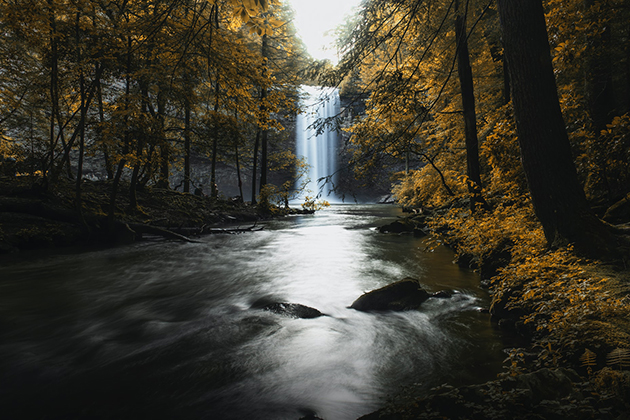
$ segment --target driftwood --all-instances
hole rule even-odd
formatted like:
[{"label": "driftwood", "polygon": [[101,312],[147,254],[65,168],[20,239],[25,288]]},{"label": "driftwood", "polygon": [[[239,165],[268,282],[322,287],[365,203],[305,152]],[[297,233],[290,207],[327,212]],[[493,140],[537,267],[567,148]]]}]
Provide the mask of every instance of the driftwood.
[{"label": "driftwood", "polygon": [[232,234],[239,233],[260,231],[264,229],[255,225],[245,228],[209,228],[204,225],[198,228],[185,228],[169,229],[152,225],[136,223],[126,223],[126,226],[134,232],[140,234],[151,234],[161,236],[167,239],[171,239],[194,243],[198,243],[201,242],[189,237],[193,235],[212,234]]},{"label": "driftwood", "polygon": [[213,234],[217,233],[230,234],[248,232],[254,232],[263,230],[263,227],[256,227],[256,225],[252,225],[252,226],[245,228],[208,228],[203,232],[206,233]]},{"label": "driftwood", "polygon": [[214,228],[204,225],[200,227],[181,227],[168,229],[174,232],[187,236],[191,236],[209,234],[233,234],[247,232],[253,232],[263,230],[263,228],[255,225],[249,227],[243,228],[240,227],[236,228]]},{"label": "driftwood", "polygon": [[172,239],[181,240],[186,242],[197,243],[201,242],[188,237],[164,228],[159,227],[150,225],[135,223],[127,223],[126,225],[133,231],[140,234],[152,234],[161,236],[168,239]]}]

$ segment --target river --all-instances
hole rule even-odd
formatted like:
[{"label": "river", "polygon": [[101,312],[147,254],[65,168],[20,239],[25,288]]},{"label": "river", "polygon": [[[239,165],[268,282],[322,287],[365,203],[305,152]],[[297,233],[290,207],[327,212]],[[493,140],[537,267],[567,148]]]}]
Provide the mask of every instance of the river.
[{"label": "river", "polygon": [[[149,241],[112,249],[42,255],[0,260],[0,405],[6,418],[219,419],[295,420],[312,412],[327,420],[354,419],[376,409],[401,386],[416,383],[420,391],[446,382],[457,385],[493,379],[501,370],[502,340],[490,324],[489,316],[478,310],[490,302],[476,275],[451,263],[452,252],[410,235],[379,234],[375,227],[392,221],[401,211],[390,205],[336,205],[312,215],[293,216],[264,223],[263,231],[233,235],[212,235],[201,238],[201,243]],[[408,276],[419,278],[429,291],[458,290],[451,299],[429,299],[420,310],[395,313],[363,313],[348,308],[358,295]],[[290,318],[255,308],[259,301],[295,302],[317,308],[328,316],[311,319]]]}]

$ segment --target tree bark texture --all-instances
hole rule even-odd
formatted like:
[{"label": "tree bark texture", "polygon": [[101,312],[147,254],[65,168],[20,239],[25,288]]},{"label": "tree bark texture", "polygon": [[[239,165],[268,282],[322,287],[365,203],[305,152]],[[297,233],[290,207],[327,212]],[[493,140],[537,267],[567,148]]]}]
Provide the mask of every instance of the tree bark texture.
[{"label": "tree bark texture", "polygon": [[471,198],[471,208],[474,212],[478,204],[485,204],[481,194],[481,185],[476,117],[473,78],[469,55],[465,18],[458,9],[458,2],[456,2],[456,15],[455,26],[457,50],[457,55],[458,73],[461,90],[462,106],[464,118],[465,130],[465,138],[467,162],[467,173]]},{"label": "tree bark texture", "polygon": [[612,237],[605,225],[591,211],[578,179],[563,118],[560,107],[550,53],[543,8],[541,0],[498,0],[505,53],[511,84],[512,98],[522,161],[536,214],[543,227],[546,239],[551,246],[562,246],[573,243],[578,251],[588,255],[600,257],[611,251]]}]

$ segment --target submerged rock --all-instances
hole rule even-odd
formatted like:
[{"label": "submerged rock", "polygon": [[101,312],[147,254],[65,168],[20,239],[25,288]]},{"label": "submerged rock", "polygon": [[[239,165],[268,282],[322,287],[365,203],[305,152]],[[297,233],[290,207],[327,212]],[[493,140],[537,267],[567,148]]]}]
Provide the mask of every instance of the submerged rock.
[{"label": "submerged rock", "polygon": [[378,231],[382,233],[394,233],[413,232],[414,228],[414,225],[410,223],[406,220],[396,220],[396,221],[378,228]]},{"label": "submerged rock", "polygon": [[361,311],[400,311],[417,309],[421,304],[432,296],[432,295],[421,287],[418,280],[411,278],[406,278],[402,280],[391,284],[382,288],[365,293],[352,303],[351,308]]},{"label": "submerged rock", "polygon": [[264,306],[262,309],[268,311],[281,315],[290,317],[295,318],[316,318],[324,315],[317,309],[300,304],[292,303],[272,303]]},{"label": "submerged rock", "polygon": [[413,233],[414,235],[419,237],[426,236],[426,232],[424,230],[426,218],[424,215],[415,215],[417,216],[401,218],[393,222],[379,227],[378,230],[381,233],[394,233],[398,234],[403,233]]}]

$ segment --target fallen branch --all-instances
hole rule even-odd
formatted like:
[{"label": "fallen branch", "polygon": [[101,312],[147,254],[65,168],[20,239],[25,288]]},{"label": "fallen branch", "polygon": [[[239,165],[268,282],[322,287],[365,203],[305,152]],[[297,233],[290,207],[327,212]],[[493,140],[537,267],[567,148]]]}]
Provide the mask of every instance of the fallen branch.
[{"label": "fallen branch", "polygon": [[200,241],[195,240],[188,237],[164,228],[159,227],[150,225],[135,223],[127,223],[127,226],[132,230],[137,233],[144,234],[151,234],[158,235],[164,237],[168,239],[174,239],[192,243],[200,243]]},{"label": "fallen branch", "polygon": [[214,234],[215,233],[232,234],[237,233],[250,232],[254,232],[263,230],[263,227],[256,227],[256,225],[252,225],[252,226],[245,228],[209,228],[206,230],[204,230],[204,233]]}]

